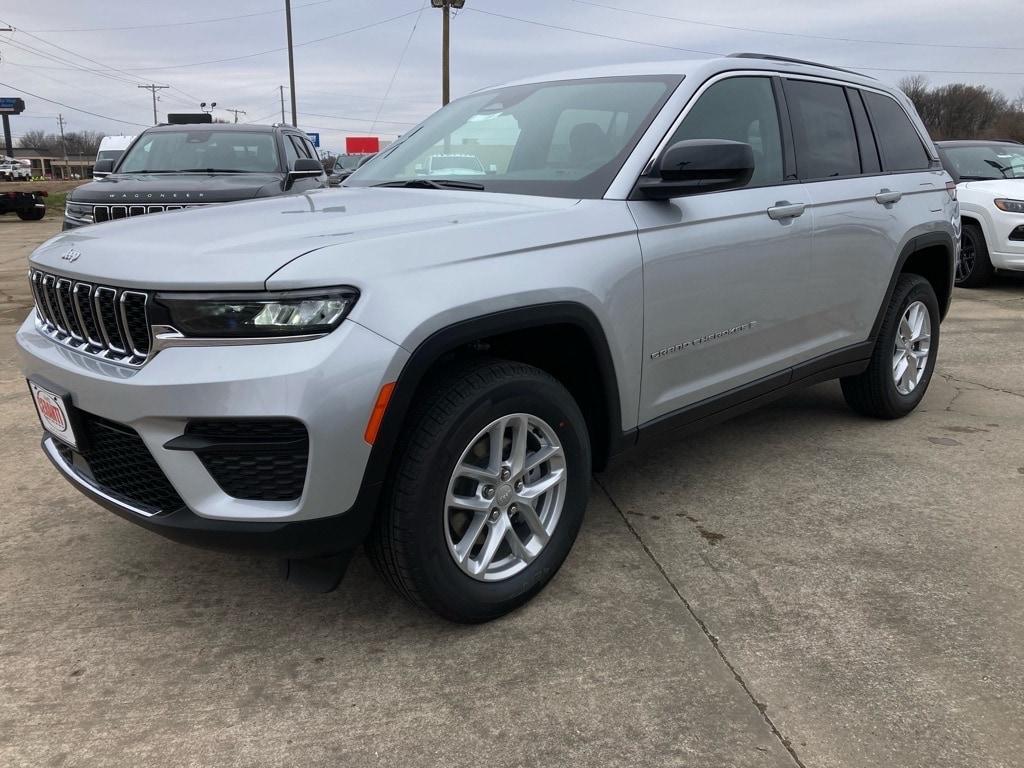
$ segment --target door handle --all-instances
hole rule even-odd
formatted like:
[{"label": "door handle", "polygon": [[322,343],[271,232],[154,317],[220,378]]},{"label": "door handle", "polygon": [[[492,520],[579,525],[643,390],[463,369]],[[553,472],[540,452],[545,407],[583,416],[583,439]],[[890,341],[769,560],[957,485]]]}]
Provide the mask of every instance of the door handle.
[{"label": "door handle", "polygon": [[902,193],[898,191],[892,191],[888,189],[882,189],[875,197],[876,202],[883,205],[889,205],[897,202],[902,198]]},{"label": "door handle", "polygon": [[772,219],[778,221],[796,218],[802,215],[805,211],[806,205],[802,203],[793,204],[786,201],[779,201],[774,206],[767,209],[768,216]]}]

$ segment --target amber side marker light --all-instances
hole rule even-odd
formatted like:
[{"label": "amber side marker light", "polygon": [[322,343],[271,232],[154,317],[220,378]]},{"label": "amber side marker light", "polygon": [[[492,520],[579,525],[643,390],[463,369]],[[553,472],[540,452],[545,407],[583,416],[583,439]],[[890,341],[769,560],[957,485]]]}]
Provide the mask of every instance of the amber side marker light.
[{"label": "amber side marker light", "polygon": [[364,435],[364,439],[368,444],[373,445],[377,437],[388,404],[395,386],[395,382],[391,382],[383,385],[380,390],[372,410]]}]

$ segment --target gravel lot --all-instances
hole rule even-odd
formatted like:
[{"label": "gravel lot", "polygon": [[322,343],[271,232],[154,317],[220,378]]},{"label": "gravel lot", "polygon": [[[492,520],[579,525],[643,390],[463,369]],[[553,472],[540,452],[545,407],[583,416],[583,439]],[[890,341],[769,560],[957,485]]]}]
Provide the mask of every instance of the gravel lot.
[{"label": "gravel lot", "polygon": [[508,618],[475,629],[449,625],[409,607],[388,591],[361,557],[337,593],[311,596],[279,581],[274,563],[185,549],[129,525],[80,496],[58,477],[38,450],[39,427],[16,363],[13,334],[28,305],[25,258],[33,246],[60,227],[56,217],[33,223],[0,217],[0,553],[0,766],[571,766],[1019,766],[1024,747],[1024,280],[1005,279],[989,290],[958,293],[942,334],[937,374],[921,409],[905,421],[884,423],[860,419],[844,408],[837,384],[822,385],[677,444],[632,454],[596,479],[584,531],[566,566],[538,599]]}]

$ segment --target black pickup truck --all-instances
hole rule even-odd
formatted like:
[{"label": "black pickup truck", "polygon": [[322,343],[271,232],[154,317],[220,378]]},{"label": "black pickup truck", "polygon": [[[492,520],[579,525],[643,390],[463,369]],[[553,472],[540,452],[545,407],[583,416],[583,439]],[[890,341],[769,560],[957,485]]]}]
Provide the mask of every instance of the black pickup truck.
[{"label": "black pickup truck", "polygon": [[47,196],[47,192],[43,191],[28,192],[18,191],[0,191],[0,215],[8,213],[16,213],[20,219],[28,221],[40,220],[45,216],[46,207],[43,198]]}]

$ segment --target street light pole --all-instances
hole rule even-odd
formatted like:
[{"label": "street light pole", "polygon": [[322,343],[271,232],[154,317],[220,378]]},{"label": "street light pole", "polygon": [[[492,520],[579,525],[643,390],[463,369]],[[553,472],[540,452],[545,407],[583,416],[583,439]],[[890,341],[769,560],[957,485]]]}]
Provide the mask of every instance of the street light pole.
[{"label": "street light pole", "polygon": [[460,9],[464,7],[465,0],[431,0],[432,7],[442,9],[442,107],[450,102],[450,12],[451,8]]},{"label": "street light pole", "polygon": [[295,80],[292,29],[291,8],[291,0],[285,0],[287,39],[289,69],[290,91],[292,125],[297,126],[297,114]]}]

